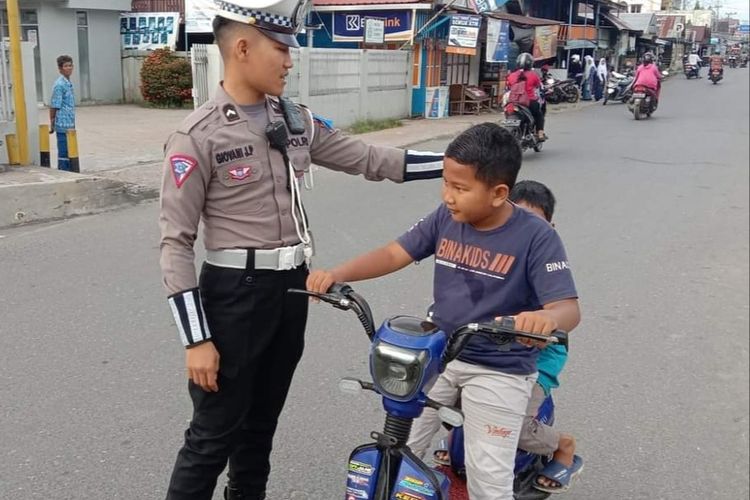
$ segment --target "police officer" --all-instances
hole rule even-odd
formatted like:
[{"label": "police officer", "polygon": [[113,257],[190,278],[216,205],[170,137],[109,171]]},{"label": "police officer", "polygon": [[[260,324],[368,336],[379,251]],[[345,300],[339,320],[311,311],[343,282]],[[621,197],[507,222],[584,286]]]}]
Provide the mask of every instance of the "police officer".
[{"label": "police officer", "polygon": [[[193,112],[167,141],[161,192],[161,267],[169,303],[185,350],[193,417],[175,463],[167,499],[210,499],[220,472],[229,464],[226,499],[264,500],[273,435],[297,364],[302,354],[308,302],[303,296],[286,294],[288,287],[304,288],[313,247],[300,195],[300,178],[309,171],[311,163],[374,180],[388,179],[399,182],[442,175],[442,155],[371,146],[342,134],[301,106],[280,98],[291,63],[289,48],[298,46],[295,36],[312,0],[216,0],[218,12],[212,26],[225,65],[225,77],[214,98]],[[193,248],[200,218],[204,224],[205,259],[198,281],[195,274]]]}]

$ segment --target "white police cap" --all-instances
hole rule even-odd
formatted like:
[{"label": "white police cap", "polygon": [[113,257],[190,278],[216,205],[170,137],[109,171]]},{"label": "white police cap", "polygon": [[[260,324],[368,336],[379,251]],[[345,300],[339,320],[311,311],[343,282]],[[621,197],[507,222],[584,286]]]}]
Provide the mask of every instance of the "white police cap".
[{"label": "white police cap", "polygon": [[214,0],[217,8],[216,15],[224,18],[251,25],[260,29],[262,33],[278,42],[291,47],[300,47],[295,36],[304,25],[305,19],[312,6],[312,0]]}]

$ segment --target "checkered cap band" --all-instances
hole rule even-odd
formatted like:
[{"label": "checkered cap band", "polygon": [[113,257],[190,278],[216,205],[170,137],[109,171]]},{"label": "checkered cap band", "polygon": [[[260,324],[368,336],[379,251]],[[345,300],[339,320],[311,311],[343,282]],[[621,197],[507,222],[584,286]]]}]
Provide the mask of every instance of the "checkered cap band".
[{"label": "checkered cap band", "polygon": [[216,0],[216,4],[219,9],[226,12],[249,18],[254,18],[260,25],[271,25],[281,29],[275,29],[274,31],[293,33],[294,29],[293,23],[291,18],[279,15],[246,8],[230,2],[222,0]]}]

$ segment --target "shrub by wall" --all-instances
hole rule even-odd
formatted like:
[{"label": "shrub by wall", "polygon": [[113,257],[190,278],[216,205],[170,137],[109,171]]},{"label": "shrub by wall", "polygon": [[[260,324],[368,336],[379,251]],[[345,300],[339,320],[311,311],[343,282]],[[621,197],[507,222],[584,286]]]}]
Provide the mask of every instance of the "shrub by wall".
[{"label": "shrub by wall", "polygon": [[180,107],[192,98],[192,78],[190,61],[176,55],[168,48],[153,50],[144,62],[141,71],[141,92],[145,101],[155,106],[162,107]]}]

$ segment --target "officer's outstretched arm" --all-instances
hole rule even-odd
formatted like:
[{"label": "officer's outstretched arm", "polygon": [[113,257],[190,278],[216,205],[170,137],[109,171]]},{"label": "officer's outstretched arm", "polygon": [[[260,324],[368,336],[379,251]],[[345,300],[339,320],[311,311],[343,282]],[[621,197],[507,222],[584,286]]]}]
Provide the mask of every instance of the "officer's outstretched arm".
[{"label": "officer's outstretched arm", "polygon": [[347,136],[324,120],[310,115],[312,127],[312,143],[310,150],[312,162],[333,170],[345,172],[353,175],[361,174],[370,180],[380,180],[387,179],[398,182],[442,177],[443,153],[409,151],[391,147],[369,145],[357,138]]}]

